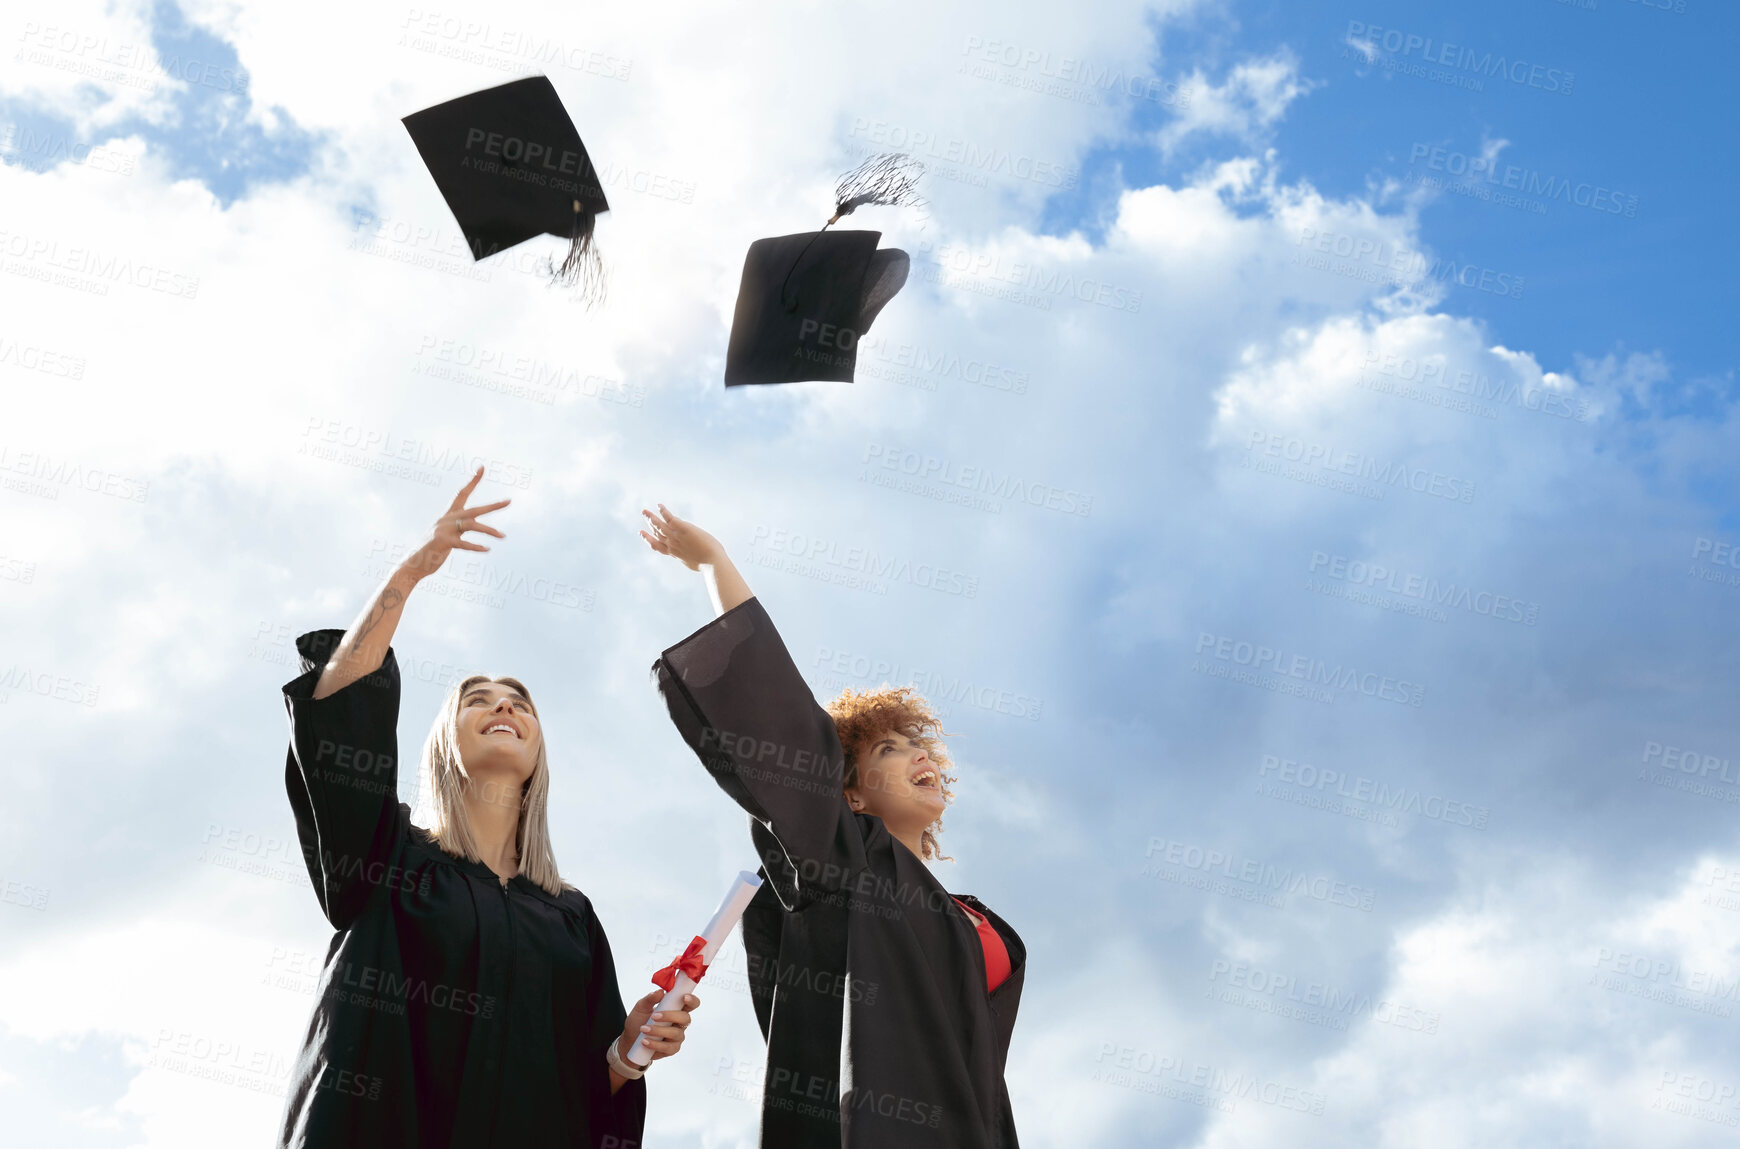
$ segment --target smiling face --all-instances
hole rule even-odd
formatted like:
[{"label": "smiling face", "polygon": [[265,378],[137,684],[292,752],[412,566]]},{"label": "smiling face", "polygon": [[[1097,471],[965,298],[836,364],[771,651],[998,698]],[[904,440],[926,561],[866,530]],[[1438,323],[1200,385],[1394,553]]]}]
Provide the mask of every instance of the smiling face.
[{"label": "smiling face", "polygon": [[953,800],[954,769],[942,739],[948,735],[931,705],[913,687],[884,685],[872,690],[845,689],[826,706],[845,753],[842,782],[847,800],[854,810],[880,817],[891,831],[922,860],[949,860],[938,842],[944,812]]},{"label": "smiling face", "polygon": [[896,836],[916,836],[942,816],[947,804],[941,772],[922,743],[912,735],[891,728],[866,737],[857,745],[855,755],[856,783],[844,791],[853,810],[880,817]]},{"label": "smiling face", "polygon": [[459,753],[467,774],[487,789],[494,785],[502,788],[504,799],[510,789],[516,802],[519,789],[531,776],[536,766],[541,739],[541,728],[529,700],[509,684],[484,681],[470,686],[460,700],[456,732]]}]

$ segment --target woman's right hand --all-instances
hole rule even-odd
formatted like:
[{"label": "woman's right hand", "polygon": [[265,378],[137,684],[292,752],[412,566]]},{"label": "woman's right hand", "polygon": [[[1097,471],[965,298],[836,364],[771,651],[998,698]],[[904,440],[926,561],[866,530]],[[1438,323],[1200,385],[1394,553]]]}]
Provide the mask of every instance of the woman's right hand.
[{"label": "woman's right hand", "polygon": [[454,548],[487,552],[487,547],[464,540],[465,531],[481,531],[500,538],[503,532],[477,521],[479,516],[507,506],[509,500],[467,508],[465,503],[485,473],[481,466],[433,527],[430,538],[392,572],[348,630],[333,653],[316,684],[312,697],[322,699],[378,669],[383,663],[407,599],[417,582],[438,570]]},{"label": "woman's right hand", "polygon": [[691,522],[679,518],[661,503],[658,514],[642,509],[651,531],[642,530],[640,534],[654,551],[678,559],[689,569],[702,571],[716,613],[722,614],[753,597],[748,585],[716,538]]},{"label": "woman's right hand", "polygon": [[693,523],[681,519],[660,503],[658,515],[644,508],[642,513],[651,528],[651,533],[644,529],[639,533],[654,551],[680,560],[689,570],[697,570],[703,565],[715,565],[725,557],[724,547],[713,536]]},{"label": "woman's right hand", "polygon": [[481,466],[461,491],[432,528],[428,539],[400,565],[420,580],[439,569],[453,549],[487,552],[489,547],[466,540],[463,536],[468,531],[481,531],[497,538],[506,537],[501,531],[479,521],[480,516],[509,506],[511,499],[469,507],[464,505],[485,474]]}]

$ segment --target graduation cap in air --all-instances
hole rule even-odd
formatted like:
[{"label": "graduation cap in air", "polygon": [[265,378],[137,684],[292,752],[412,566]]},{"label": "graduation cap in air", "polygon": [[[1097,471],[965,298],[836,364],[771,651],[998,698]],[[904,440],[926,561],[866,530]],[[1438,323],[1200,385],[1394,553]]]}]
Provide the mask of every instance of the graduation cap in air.
[{"label": "graduation cap in air", "polygon": [[822,230],[758,240],[748,248],[726,356],[725,385],[853,380],[858,339],[867,331],[877,314],[905,283],[911,263],[906,251],[877,248],[880,231],[828,231],[838,219],[867,204],[913,205],[922,203],[913,186],[923,167],[906,155],[890,154],[873,157],[842,178],[836,189],[836,210]]},{"label": "graduation cap in air", "polygon": [[588,303],[603,299],[603,269],[593,237],[595,218],[610,209],[595,171],[578,134],[549,79],[541,74],[473,93],[408,115],[402,121],[478,261],[544,233],[569,240],[568,254],[558,268],[551,260],[552,279],[577,286]]}]

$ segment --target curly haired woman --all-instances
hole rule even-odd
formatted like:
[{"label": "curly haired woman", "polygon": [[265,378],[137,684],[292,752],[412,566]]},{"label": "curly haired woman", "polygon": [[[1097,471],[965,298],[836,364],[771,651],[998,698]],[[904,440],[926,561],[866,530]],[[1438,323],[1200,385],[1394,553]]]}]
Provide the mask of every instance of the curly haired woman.
[{"label": "curly haired woman", "polygon": [[935,713],[909,688],[844,693],[825,711],[818,706],[773,625],[716,538],[661,506],[641,535],[653,549],[703,573],[718,617],[664,653],[654,666],[672,721],[723,790],[750,814],[765,881],[742,923],[757,1014],[768,1048],[761,1130],[763,1149],[925,1147],[1015,1149],[1018,1140],[1003,1073],[1024,977],[1024,945],[1011,927],[972,896],[949,894],[925,864],[940,856],[936,837],[953,782]]}]

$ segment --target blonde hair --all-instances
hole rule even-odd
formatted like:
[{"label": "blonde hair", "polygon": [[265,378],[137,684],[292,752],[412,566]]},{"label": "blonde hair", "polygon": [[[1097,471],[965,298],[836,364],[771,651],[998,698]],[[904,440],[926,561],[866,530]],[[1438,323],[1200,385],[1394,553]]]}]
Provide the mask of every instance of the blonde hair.
[{"label": "blonde hair", "polygon": [[[424,745],[421,768],[425,790],[422,805],[429,819],[429,831],[436,844],[446,852],[474,862],[483,862],[473,835],[464,798],[472,782],[458,750],[458,726],[462,698],[477,685],[491,683],[505,686],[521,695],[537,717],[537,706],[522,683],[515,678],[472,675],[458,684],[448,695]],[[562,880],[550,844],[547,822],[548,777],[547,746],[541,729],[533,773],[520,789],[516,845],[519,873],[554,897],[567,886]]]},{"label": "blonde hair", "polygon": [[[843,790],[859,786],[859,755],[865,741],[893,730],[905,735],[922,747],[936,768],[945,807],[953,801],[951,760],[939,738],[948,735],[930,704],[911,687],[891,687],[886,684],[877,689],[860,691],[847,687],[827,706],[828,713],[833,718],[845,757],[842,785]],[[921,834],[921,858],[953,861],[951,857],[941,853],[938,837],[942,830],[941,814]]]}]

